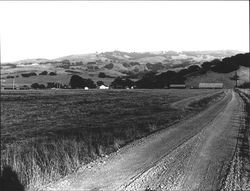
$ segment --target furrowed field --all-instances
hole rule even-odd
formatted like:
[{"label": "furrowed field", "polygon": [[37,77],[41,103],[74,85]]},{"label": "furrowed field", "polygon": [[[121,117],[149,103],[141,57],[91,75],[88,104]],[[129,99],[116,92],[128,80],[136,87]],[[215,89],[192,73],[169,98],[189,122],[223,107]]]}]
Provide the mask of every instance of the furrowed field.
[{"label": "furrowed field", "polygon": [[[74,171],[83,164],[113,152],[131,141],[138,139],[160,129],[165,128],[181,120],[183,120],[199,112],[215,101],[222,98],[224,94],[222,90],[91,90],[87,91],[81,90],[45,90],[41,91],[1,91],[1,167],[5,165],[11,166],[17,173],[23,184],[28,188],[35,190],[50,182],[58,179]],[[194,96],[197,97],[185,106],[185,101]],[[179,102],[179,104],[171,105],[175,102]]]}]

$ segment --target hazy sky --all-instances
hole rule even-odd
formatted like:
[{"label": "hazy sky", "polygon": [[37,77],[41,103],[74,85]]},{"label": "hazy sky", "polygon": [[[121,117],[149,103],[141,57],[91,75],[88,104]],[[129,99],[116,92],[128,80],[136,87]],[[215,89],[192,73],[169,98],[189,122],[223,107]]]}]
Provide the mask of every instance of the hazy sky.
[{"label": "hazy sky", "polygon": [[67,55],[109,51],[118,50],[131,52],[136,51],[142,52],[147,51],[174,50],[178,51],[185,50],[208,50],[231,49],[245,51],[249,51],[249,1],[185,1],[181,2],[167,1],[120,1],[116,2],[112,1],[78,1],[72,2],[68,1],[20,2],[0,2],[0,24],[1,46],[1,58],[2,62],[14,61],[29,58],[54,58]]}]

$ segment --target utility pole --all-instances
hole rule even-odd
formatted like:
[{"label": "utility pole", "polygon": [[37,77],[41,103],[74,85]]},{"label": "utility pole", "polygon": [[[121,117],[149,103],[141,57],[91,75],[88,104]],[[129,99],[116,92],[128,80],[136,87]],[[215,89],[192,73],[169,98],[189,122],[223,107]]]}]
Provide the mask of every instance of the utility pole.
[{"label": "utility pole", "polygon": [[235,70],[235,87],[237,87],[238,86],[237,81],[238,79],[237,70]]},{"label": "utility pole", "polygon": [[13,85],[12,83],[13,87],[13,91],[15,88],[15,75],[13,79]]}]

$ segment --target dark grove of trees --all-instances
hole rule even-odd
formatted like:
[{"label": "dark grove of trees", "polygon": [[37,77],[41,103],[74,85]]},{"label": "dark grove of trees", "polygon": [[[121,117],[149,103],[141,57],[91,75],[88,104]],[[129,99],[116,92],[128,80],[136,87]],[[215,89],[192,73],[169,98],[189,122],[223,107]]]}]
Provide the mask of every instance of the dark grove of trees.
[{"label": "dark grove of trees", "polygon": [[25,77],[36,76],[37,74],[33,72],[29,73],[21,74],[22,77]]},{"label": "dark grove of trees", "polygon": [[113,82],[112,82],[110,86],[115,89],[119,89],[130,88],[136,84],[131,80],[128,78],[116,77],[118,78],[115,78]]},{"label": "dark grove of trees", "polygon": [[240,87],[238,88],[249,89],[250,87],[250,82],[244,82],[244,83],[237,87]]},{"label": "dark grove of trees", "polygon": [[70,80],[69,86],[70,84],[71,88],[75,89],[78,88],[82,88],[86,87],[91,88],[96,88],[96,84],[90,79],[85,79],[77,75],[73,75]]},{"label": "dark grove of trees", "polygon": [[156,73],[152,72],[150,72],[144,75],[142,79],[137,81],[136,83],[136,87],[139,88],[151,88],[149,89],[158,88],[163,88],[167,87],[171,84],[183,84],[185,80],[185,77],[182,75],[174,71],[168,71],[157,75]]},{"label": "dark grove of trees", "polygon": [[59,88],[64,89],[68,88],[68,86],[64,84],[62,84],[58,82],[48,82],[47,84],[47,88],[51,88],[49,89],[54,88]]},{"label": "dark grove of trees", "polygon": [[32,89],[45,89],[46,88],[44,84],[33,83],[31,86]]},{"label": "dark grove of trees", "polygon": [[239,69],[240,66],[250,67],[250,53],[245,53],[247,54],[238,54],[234,56],[225,58],[224,59],[213,66],[211,68],[212,71],[219,73],[229,73],[238,69]]},{"label": "dark grove of trees", "polygon": [[46,87],[44,84],[34,83],[30,86],[32,89],[47,89],[56,88],[67,89],[68,87],[67,85],[59,83],[60,82],[48,82]]}]

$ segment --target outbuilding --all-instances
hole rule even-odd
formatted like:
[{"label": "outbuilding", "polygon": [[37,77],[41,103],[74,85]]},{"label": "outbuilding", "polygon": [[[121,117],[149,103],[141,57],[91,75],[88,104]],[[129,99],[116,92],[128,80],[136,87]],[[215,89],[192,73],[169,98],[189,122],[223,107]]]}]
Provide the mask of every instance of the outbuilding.
[{"label": "outbuilding", "polygon": [[109,87],[104,85],[102,85],[98,88],[101,89],[109,89]]},{"label": "outbuilding", "polygon": [[185,89],[186,87],[186,85],[184,84],[171,84],[170,83],[169,88],[174,89]]},{"label": "outbuilding", "polygon": [[223,83],[199,83],[199,88],[202,89],[222,89],[223,87]]}]

